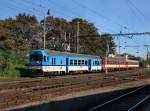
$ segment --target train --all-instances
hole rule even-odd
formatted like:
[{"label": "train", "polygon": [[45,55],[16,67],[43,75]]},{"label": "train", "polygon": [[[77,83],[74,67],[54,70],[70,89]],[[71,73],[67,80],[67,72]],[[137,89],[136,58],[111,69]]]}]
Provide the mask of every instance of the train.
[{"label": "train", "polygon": [[113,57],[103,58],[103,64],[102,62],[103,66],[103,70],[104,70],[108,69],[106,70],[111,71],[126,70],[135,69],[139,68],[139,61],[135,60],[128,59],[128,56],[124,57]]},{"label": "train", "polygon": [[99,72],[107,70],[110,71],[121,70],[134,69],[139,67],[139,62],[135,60],[130,60],[126,58],[115,58],[111,57],[107,58],[103,58],[99,56],[82,54],[70,53],[66,52],[56,51],[44,49],[39,49],[35,50],[32,50],[30,53],[29,68],[31,71],[43,73],[41,74],[46,75],[50,75],[63,74],[82,73],[95,72]]}]

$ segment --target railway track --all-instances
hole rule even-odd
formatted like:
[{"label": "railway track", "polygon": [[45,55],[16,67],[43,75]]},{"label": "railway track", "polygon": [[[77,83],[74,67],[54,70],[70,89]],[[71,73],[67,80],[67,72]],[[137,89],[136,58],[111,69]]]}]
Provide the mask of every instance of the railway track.
[{"label": "railway track", "polygon": [[126,93],[118,97],[115,97],[115,98],[108,101],[102,104],[98,105],[97,106],[90,109],[87,111],[115,111],[113,110],[118,111],[137,111],[136,109],[142,105],[142,103],[143,103],[150,98],[150,85],[146,85],[144,86],[143,86],[132,91]]},{"label": "railway track", "polygon": [[[40,76],[40,78],[36,78],[21,80],[19,82],[19,80],[11,82],[5,81],[6,82],[1,82],[0,85],[0,91],[4,90],[19,89],[23,89],[32,87],[36,87],[42,85],[48,85],[52,84],[51,85],[60,83],[60,81],[67,81],[65,82],[72,81],[73,83],[73,79],[75,81],[79,81],[84,79],[95,78],[100,78],[104,76],[106,77],[103,78],[116,78],[114,77],[119,78],[117,77],[122,78],[120,77],[124,78],[128,76],[128,78],[130,73],[130,76],[136,76],[134,77],[138,76],[139,72],[138,70],[132,70],[130,71],[114,72],[110,72],[109,74],[105,76],[105,74],[104,73],[92,74],[76,75],[72,75],[60,77],[50,78],[45,77],[41,78]],[[145,75],[147,72],[150,73],[149,69],[148,71],[142,71]]]},{"label": "railway track", "polygon": [[[0,79],[0,84],[5,84],[9,83],[7,84],[11,83],[9,84],[13,83],[28,82],[36,81],[40,81],[42,79],[48,79],[48,77],[32,77],[34,78],[28,77],[22,77],[24,78],[9,79]],[[135,74],[139,73],[140,71],[145,73],[146,72],[150,72],[150,70],[148,69],[137,69],[135,70],[122,71],[110,72],[106,75],[109,76],[113,76],[117,74],[118,75],[122,75],[120,76],[125,75],[131,75],[132,73]],[[104,75],[106,73],[103,72],[101,73],[96,73],[82,74],[74,74],[70,75],[56,76],[51,76],[51,78],[59,78],[57,79],[61,78],[65,78],[76,77],[81,77],[93,75],[92,76],[100,75]]]},{"label": "railway track", "polygon": [[17,82],[13,84],[8,83],[4,84],[0,84],[0,108],[7,108],[19,105],[37,101],[45,100],[50,98],[59,96],[74,92],[78,92],[81,91],[110,85],[117,84],[130,81],[136,80],[142,78],[142,79],[150,77],[150,75],[146,74],[141,75],[136,77],[134,73],[133,76],[128,79],[128,76],[121,76],[121,75],[117,77],[117,76],[110,75],[104,78],[102,75],[99,75],[97,74],[94,76],[90,74],[91,75],[75,76],[64,77],[54,78],[49,79],[47,78],[29,81]]}]

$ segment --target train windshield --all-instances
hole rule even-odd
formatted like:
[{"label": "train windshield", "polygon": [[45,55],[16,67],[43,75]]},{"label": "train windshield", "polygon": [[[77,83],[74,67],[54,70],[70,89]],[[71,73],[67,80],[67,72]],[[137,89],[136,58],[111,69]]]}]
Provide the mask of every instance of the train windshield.
[{"label": "train windshield", "polygon": [[31,61],[42,61],[42,55],[31,55],[30,58]]}]

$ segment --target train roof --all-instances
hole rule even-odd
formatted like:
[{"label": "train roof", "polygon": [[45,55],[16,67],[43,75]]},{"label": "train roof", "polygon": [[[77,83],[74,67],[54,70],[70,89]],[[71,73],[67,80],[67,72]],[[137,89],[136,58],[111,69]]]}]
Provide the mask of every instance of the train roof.
[{"label": "train roof", "polygon": [[47,55],[58,56],[71,56],[69,57],[74,56],[82,57],[86,57],[90,58],[88,57],[93,58],[100,58],[100,56],[90,55],[83,54],[79,54],[67,52],[56,51],[52,50],[44,49],[39,49],[35,50],[32,50],[32,52],[39,52],[37,51],[41,52],[40,51],[44,53],[44,51]]}]

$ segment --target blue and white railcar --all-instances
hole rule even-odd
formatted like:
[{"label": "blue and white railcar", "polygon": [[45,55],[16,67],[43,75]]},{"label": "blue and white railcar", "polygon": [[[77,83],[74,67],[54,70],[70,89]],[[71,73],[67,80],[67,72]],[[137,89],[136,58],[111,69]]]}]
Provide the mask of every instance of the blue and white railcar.
[{"label": "blue and white railcar", "polygon": [[55,51],[39,49],[40,50],[32,50],[30,54],[30,69],[43,72],[44,73],[48,73],[52,72],[52,74],[55,73],[65,73],[67,74],[71,72],[84,72],[101,71],[102,69],[102,65],[101,58],[98,56],[87,55],[79,54],[70,53]]}]

